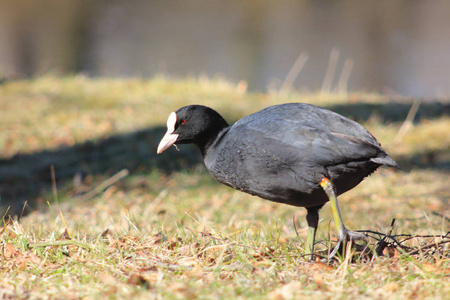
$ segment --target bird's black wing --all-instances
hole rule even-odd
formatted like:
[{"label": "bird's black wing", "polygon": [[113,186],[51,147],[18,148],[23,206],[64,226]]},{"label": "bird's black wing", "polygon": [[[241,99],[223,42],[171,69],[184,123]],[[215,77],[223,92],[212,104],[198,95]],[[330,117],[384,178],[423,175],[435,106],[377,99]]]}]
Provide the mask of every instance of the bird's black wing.
[{"label": "bird's black wing", "polygon": [[380,153],[384,152],[380,147],[357,137],[340,133],[327,131],[302,124],[295,120],[283,119],[275,119],[273,118],[269,120],[242,123],[232,127],[230,131],[234,135],[241,137],[241,141],[268,153],[281,155],[280,159],[284,159],[288,162],[300,162],[304,164],[315,166],[329,166],[347,163],[353,161],[369,160],[377,157]]}]

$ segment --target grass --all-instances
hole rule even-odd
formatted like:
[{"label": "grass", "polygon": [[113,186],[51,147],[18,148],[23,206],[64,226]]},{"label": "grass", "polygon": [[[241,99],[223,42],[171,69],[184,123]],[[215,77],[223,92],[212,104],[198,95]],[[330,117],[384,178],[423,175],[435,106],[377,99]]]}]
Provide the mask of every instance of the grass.
[{"label": "grass", "polygon": [[[5,219],[0,231],[0,299],[44,298],[85,299],[107,298],[116,299],[294,299],[309,296],[319,299],[416,299],[450,299],[450,253],[448,244],[427,248],[411,256],[392,247],[385,248],[385,255],[367,259],[359,253],[336,264],[312,263],[305,262],[306,221],[304,209],[268,202],[228,188],[215,182],[199,163],[197,151],[181,146],[181,153],[171,149],[158,157],[154,153],[168,113],[191,102],[213,106],[230,121],[273,104],[292,101],[308,102],[331,108],[358,119],[380,140],[385,148],[403,166],[403,171],[380,170],[354,189],[339,198],[348,228],[387,232],[394,217],[396,222],[393,234],[444,235],[450,230],[449,179],[450,120],[446,103],[423,103],[413,126],[399,140],[398,133],[411,104],[408,100],[395,101],[384,96],[363,94],[337,95],[283,93],[249,94],[242,87],[222,80],[195,79],[169,80],[164,78],[119,80],[79,78],[45,78],[7,83],[0,86],[0,150],[0,192],[2,204],[21,206],[24,200],[30,208],[13,220]],[[317,251],[326,251],[335,233],[330,206],[322,208],[318,237]],[[417,237],[403,243],[414,249],[443,239],[429,237]],[[126,167],[130,175],[115,182],[107,180]],[[50,168],[53,164],[55,175],[53,183]],[[374,249],[376,241],[370,238],[370,247]]]}]

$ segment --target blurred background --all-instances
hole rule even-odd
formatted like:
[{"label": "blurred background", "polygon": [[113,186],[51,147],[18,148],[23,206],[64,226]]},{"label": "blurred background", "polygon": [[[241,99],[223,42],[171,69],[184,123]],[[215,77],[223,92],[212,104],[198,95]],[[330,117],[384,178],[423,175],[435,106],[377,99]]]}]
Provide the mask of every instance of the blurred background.
[{"label": "blurred background", "polygon": [[336,1],[317,0],[313,1],[230,1],[188,0],[181,1],[133,0],[124,1],[110,0],[75,0],[67,1],[45,0],[0,0],[0,76],[5,79],[27,78],[50,74],[57,75],[80,73],[96,77],[149,77],[160,74],[176,77],[195,76],[222,77],[235,82],[244,81],[251,91],[266,91],[271,88],[292,87],[298,90],[333,92],[361,91],[391,93],[416,97],[436,97],[450,95],[450,1],[375,0],[367,1],[348,0]]}]

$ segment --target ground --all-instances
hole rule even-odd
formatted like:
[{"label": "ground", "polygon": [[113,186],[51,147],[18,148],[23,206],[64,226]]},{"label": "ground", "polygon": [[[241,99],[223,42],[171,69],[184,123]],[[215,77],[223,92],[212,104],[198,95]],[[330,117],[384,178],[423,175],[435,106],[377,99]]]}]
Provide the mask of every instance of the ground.
[{"label": "ground", "polygon": [[[335,95],[313,93],[303,94],[290,91],[272,91],[262,94],[246,92],[245,84],[199,78],[177,80],[162,78],[144,79],[94,79],[77,76],[64,78],[47,77],[26,81],[5,82],[0,85],[0,204],[4,216],[0,234],[0,299],[44,298],[59,299],[99,298],[128,299],[294,299],[312,295],[316,299],[450,299],[450,252],[448,235],[450,220],[450,174],[449,102],[444,99],[408,99],[363,93]],[[402,247],[389,238],[375,254],[382,236],[370,233],[368,255],[356,252],[334,262],[307,262],[305,255],[306,229],[305,210],[262,200],[218,184],[208,175],[195,148],[183,145],[156,156],[156,147],[165,130],[164,125],[169,113],[184,105],[195,103],[212,106],[230,122],[266,106],[285,102],[308,102],[337,111],[364,124],[400,164],[402,170],[380,169],[356,188],[339,197],[344,220],[348,228],[390,234]],[[322,208],[316,249],[323,254],[336,241],[330,206]]]}]

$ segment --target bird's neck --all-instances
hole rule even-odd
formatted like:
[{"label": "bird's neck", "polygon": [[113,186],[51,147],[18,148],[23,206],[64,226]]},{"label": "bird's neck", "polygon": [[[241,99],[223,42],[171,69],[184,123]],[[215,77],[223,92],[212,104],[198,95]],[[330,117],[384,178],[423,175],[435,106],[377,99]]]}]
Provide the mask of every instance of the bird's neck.
[{"label": "bird's neck", "polygon": [[209,133],[208,138],[198,140],[196,144],[199,148],[203,157],[205,157],[210,150],[216,145],[219,144],[222,139],[226,134],[230,128],[227,124],[226,126],[221,128],[214,132],[214,134],[210,134]]}]

